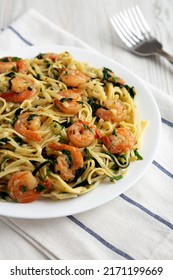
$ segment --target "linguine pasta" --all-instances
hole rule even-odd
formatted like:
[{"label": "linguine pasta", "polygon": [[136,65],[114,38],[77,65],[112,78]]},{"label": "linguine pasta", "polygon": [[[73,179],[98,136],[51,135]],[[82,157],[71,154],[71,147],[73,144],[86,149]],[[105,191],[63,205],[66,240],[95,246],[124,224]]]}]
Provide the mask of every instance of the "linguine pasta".
[{"label": "linguine pasta", "polygon": [[[111,70],[105,67],[98,69],[86,63],[75,60],[69,52],[58,54],[51,53],[41,54],[34,58],[22,60],[18,58],[4,58],[0,60],[0,172],[0,194],[1,200],[24,202],[28,202],[38,199],[46,199],[59,200],[73,198],[86,193],[94,188],[104,180],[115,182],[125,175],[131,163],[142,158],[138,152],[141,142],[141,135],[145,126],[146,122],[139,119],[135,101],[136,90],[129,86]],[[22,199],[28,196],[33,198]]]}]

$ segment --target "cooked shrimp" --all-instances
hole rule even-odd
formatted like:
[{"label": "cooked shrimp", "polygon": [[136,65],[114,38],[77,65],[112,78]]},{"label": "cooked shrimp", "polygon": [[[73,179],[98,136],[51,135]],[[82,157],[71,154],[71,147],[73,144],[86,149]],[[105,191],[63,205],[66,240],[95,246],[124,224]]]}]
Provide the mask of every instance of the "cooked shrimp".
[{"label": "cooked shrimp", "polygon": [[6,72],[13,71],[23,73],[25,73],[23,74],[27,73],[27,67],[25,61],[19,58],[13,57],[7,57],[0,59],[0,73],[4,73]]},{"label": "cooked shrimp", "polygon": [[106,100],[103,104],[104,108],[101,107],[96,110],[96,115],[100,118],[106,121],[109,121],[113,123],[118,123],[125,120],[126,118],[127,112],[126,108],[121,101],[113,100]]},{"label": "cooked shrimp", "polygon": [[48,146],[50,149],[63,152],[57,157],[57,161],[54,167],[55,174],[56,173],[58,173],[61,178],[66,181],[72,181],[75,177],[76,171],[81,168],[83,167],[83,157],[81,151],[75,147],[60,143],[50,143]]},{"label": "cooked shrimp", "polygon": [[61,73],[60,77],[63,83],[64,83],[68,86],[71,87],[77,87],[87,82],[90,78],[90,77],[81,72],[82,71],[71,69],[66,69]]},{"label": "cooked shrimp", "polygon": [[11,80],[11,92],[6,92],[1,94],[0,96],[6,100],[7,101],[17,103],[21,103],[25,100],[27,100],[31,98],[35,93],[36,91],[35,86],[35,82],[32,80],[24,78],[18,77],[16,77]]},{"label": "cooked shrimp", "polygon": [[24,113],[19,115],[17,120],[14,125],[14,129],[23,136],[27,138],[28,139],[35,141],[39,143],[42,142],[42,139],[35,131],[39,129],[41,125],[40,119],[37,115],[29,113],[30,112],[26,112]]},{"label": "cooked shrimp", "polygon": [[41,194],[35,190],[38,184],[36,177],[34,177],[30,171],[20,171],[22,172],[18,172],[14,173],[8,182],[7,189],[8,187],[9,194],[11,198],[20,203],[24,203],[31,202],[38,199],[39,198]]},{"label": "cooked shrimp", "polygon": [[60,60],[61,56],[60,54],[52,53],[43,53],[45,54],[41,54],[36,57],[39,58],[39,57],[45,59],[49,59],[53,61],[51,62],[55,62],[56,60]]},{"label": "cooked shrimp", "polygon": [[95,126],[90,124],[89,122],[81,120],[79,120],[75,122],[68,128],[67,133],[68,138],[71,144],[76,147],[81,148],[89,146],[97,137],[98,140],[101,136],[99,131]]},{"label": "cooked shrimp", "polygon": [[60,92],[54,102],[60,110],[64,113],[68,114],[75,115],[78,113],[82,106],[80,102],[81,100],[81,94],[84,92],[81,90],[64,90]]},{"label": "cooked shrimp", "polygon": [[103,143],[112,154],[119,154],[123,152],[127,152],[128,150],[132,149],[136,142],[134,137],[131,131],[127,128],[117,128],[114,134],[112,134],[108,136],[104,136],[102,139]]}]

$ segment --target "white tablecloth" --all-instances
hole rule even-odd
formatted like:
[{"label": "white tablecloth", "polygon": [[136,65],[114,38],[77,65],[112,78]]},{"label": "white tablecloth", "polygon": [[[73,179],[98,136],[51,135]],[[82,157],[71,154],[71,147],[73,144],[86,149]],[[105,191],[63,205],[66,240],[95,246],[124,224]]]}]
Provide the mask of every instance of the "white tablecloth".
[{"label": "white tablecloth", "polygon": [[[93,260],[102,259],[173,259],[173,150],[172,146],[173,132],[173,99],[151,85],[148,85],[154,96],[161,112],[162,120],[162,128],[160,145],[156,157],[145,175],[134,185],[127,191],[106,204],[95,209],[79,214],[61,218],[40,220],[29,220],[4,217],[0,216],[0,259],[67,259],[71,260],[80,259],[88,259]],[[0,51],[18,47],[22,48],[26,46],[45,44],[52,44],[76,46],[90,48],[89,46],[77,38],[56,26],[34,10],[30,10],[22,16],[4,30],[0,32]]]}]

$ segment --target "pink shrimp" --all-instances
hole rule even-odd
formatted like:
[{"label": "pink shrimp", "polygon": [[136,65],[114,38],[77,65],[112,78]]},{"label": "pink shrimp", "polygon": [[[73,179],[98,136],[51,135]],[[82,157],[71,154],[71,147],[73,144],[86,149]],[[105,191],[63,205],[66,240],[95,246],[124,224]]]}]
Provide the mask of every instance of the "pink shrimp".
[{"label": "pink shrimp", "polygon": [[115,132],[115,134],[112,134],[108,136],[104,136],[102,139],[103,143],[112,154],[119,154],[123,152],[127,152],[128,150],[132,149],[136,142],[134,137],[131,131],[127,128],[117,128]]},{"label": "pink shrimp", "polygon": [[31,202],[38,199],[40,197],[41,193],[39,192],[37,192],[36,188],[38,184],[36,177],[34,177],[30,171],[22,171],[14,173],[8,182],[7,189],[8,187],[9,194],[12,199],[20,203],[26,203]]},{"label": "pink shrimp", "polygon": [[14,129],[23,136],[30,140],[32,140],[39,143],[42,142],[42,139],[35,131],[39,129],[41,124],[40,119],[37,115],[36,117],[33,113],[33,117],[30,121],[29,115],[30,117],[32,114],[28,112],[26,112],[24,113],[19,115],[17,120],[14,125]]},{"label": "pink shrimp", "polygon": [[60,78],[64,84],[65,83],[67,86],[72,87],[78,87],[83,84],[87,82],[90,78],[90,77],[81,72],[82,71],[71,69],[66,69],[61,73]]},{"label": "pink shrimp", "polygon": [[86,121],[80,120],[79,120],[75,122],[68,128],[67,133],[68,138],[71,144],[76,147],[81,148],[89,146],[95,139],[99,139],[101,136],[101,135],[98,129],[93,125]]},{"label": "pink shrimp", "polygon": [[12,88],[11,86],[12,91],[10,92],[6,92],[1,94],[0,96],[6,100],[7,101],[17,103],[21,103],[25,100],[29,100],[34,95],[36,91],[35,87],[35,83],[33,80],[21,78],[22,77],[16,77],[11,80]]},{"label": "pink shrimp", "polygon": [[60,92],[59,92],[57,97],[58,98],[54,100],[54,102],[61,111],[66,114],[75,115],[78,113],[82,106],[80,102],[81,100],[81,94],[84,92],[81,90],[64,90]]},{"label": "pink shrimp", "polygon": [[13,57],[6,57],[1,59],[0,60],[0,73],[3,73],[11,71],[15,71],[25,74],[27,73],[27,67],[25,61],[25,60],[19,58]]},{"label": "pink shrimp", "polygon": [[57,151],[61,151],[62,153],[57,157],[57,161],[54,167],[55,174],[56,173],[58,173],[61,178],[66,181],[70,181],[74,179],[77,170],[83,167],[83,158],[82,154],[80,150],[72,146],[60,143],[51,143],[47,146],[51,149]]},{"label": "pink shrimp", "polygon": [[126,118],[127,112],[126,108],[121,101],[113,100],[106,100],[103,104],[104,108],[101,107],[96,110],[96,115],[100,118],[106,121],[109,121],[113,123],[118,123],[125,120]]}]

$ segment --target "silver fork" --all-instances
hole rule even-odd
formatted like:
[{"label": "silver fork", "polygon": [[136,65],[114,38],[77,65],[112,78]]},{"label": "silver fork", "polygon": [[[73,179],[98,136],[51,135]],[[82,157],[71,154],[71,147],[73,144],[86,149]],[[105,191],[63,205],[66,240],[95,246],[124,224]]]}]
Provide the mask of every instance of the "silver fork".
[{"label": "silver fork", "polygon": [[115,16],[113,16],[110,20],[117,34],[127,47],[134,53],[141,56],[159,55],[164,57],[170,62],[173,64],[173,57],[162,49],[162,44],[156,39],[152,36],[150,28],[141,11],[139,7],[137,5],[130,8],[129,8],[120,12]]}]

